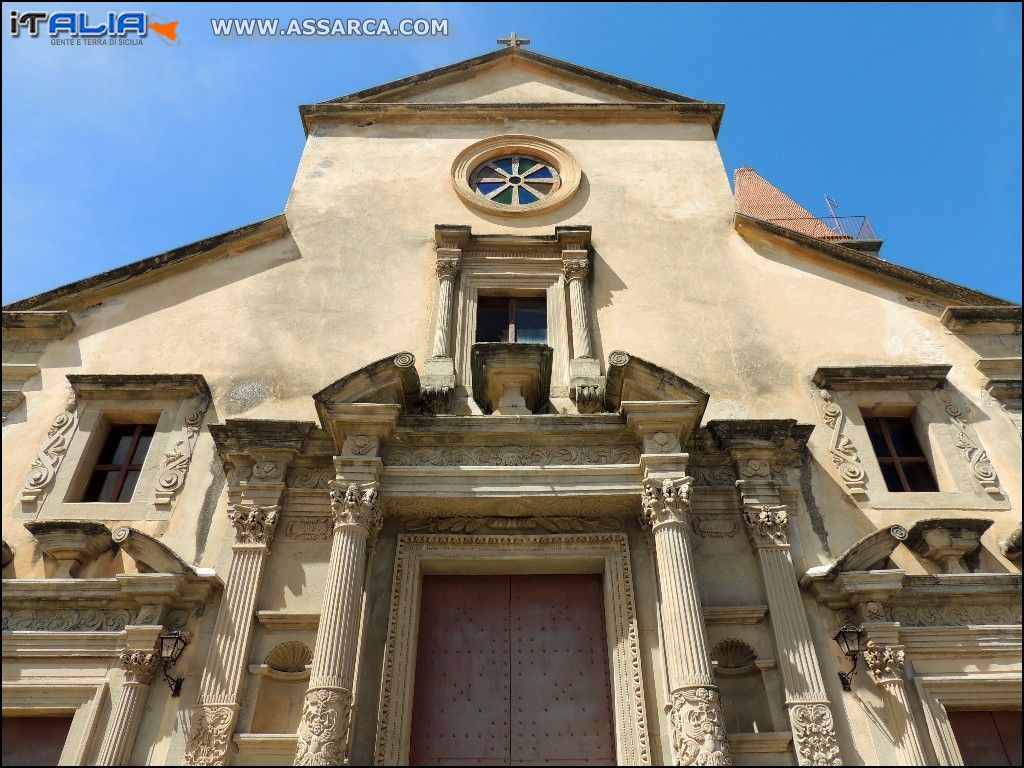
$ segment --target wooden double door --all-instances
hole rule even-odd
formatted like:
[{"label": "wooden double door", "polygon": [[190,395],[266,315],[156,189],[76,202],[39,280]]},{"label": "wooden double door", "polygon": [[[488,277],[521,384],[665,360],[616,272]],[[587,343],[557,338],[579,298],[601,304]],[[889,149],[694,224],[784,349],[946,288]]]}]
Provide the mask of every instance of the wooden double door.
[{"label": "wooden double door", "polygon": [[597,575],[530,575],[522,576],[424,576],[412,716],[410,763],[444,765],[615,765],[616,756],[601,577]]}]

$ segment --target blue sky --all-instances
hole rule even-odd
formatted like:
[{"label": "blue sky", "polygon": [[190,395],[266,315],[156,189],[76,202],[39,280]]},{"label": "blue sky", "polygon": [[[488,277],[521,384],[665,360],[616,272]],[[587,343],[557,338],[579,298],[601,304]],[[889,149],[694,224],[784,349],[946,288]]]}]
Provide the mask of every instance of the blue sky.
[{"label": "blue sky", "polygon": [[[2,48],[3,302],[8,302],[282,211],[304,140],[296,107],[494,50],[496,37],[513,29],[532,38],[531,50],[728,106],[719,140],[728,171],[749,164],[814,212],[824,213],[823,193],[837,197],[843,215],[868,214],[885,242],[885,258],[1019,302],[1021,296],[1021,6],[1017,4],[842,5],[810,4],[649,5],[434,4],[153,4],[143,9],[179,21],[180,48],[151,40],[136,49],[55,48],[42,39],[12,38],[4,28]],[[287,18],[448,18],[449,36],[432,38],[224,39],[211,35],[209,18],[242,14]],[[5,27],[9,10],[133,10],[142,5],[3,4]]]}]

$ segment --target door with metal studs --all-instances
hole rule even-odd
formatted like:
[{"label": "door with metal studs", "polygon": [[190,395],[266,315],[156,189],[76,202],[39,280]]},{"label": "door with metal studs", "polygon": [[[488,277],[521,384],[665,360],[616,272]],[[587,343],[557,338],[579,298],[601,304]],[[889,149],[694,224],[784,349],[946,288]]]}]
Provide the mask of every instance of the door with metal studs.
[{"label": "door with metal studs", "polygon": [[614,765],[616,760],[602,582],[599,575],[555,575],[515,576],[424,576],[412,715],[411,764],[458,765]]}]

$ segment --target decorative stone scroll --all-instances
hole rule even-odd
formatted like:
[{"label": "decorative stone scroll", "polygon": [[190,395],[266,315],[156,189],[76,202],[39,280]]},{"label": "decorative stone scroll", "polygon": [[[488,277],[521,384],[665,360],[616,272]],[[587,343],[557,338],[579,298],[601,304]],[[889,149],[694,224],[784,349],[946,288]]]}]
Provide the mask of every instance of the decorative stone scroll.
[{"label": "decorative stone scroll", "polygon": [[184,484],[191,460],[205,414],[210,404],[209,398],[193,399],[193,406],[185,418],[183,430],[163,458],[157,475],[155,501],[157,508],[168,508]]},{"label": "decorative stone scroll", "polygon": [[55,418],[48,430],[46,439],[31,467],[27,478],[21,491],[20,499],[26,511],[31,511],[42,504],[52,487],[58,470],[65,457],[72,438],[78,426],[77,403],[75,397],[71,396],[65,406],[65,410]]},{"label": "decorative stone scroll", "polygon": [[867,477],[853,441],[843,432],[846,418],[842,409],[828,391],[823,389],[819,393],[822,400],[822,412],[825,423],[831,430],[828,447],[832,462],[836,467],[844,487],[850,495],[856,498],[866,497]]},{"label": "decorative stone scroll", "polygon": [[974,479],[990,494],[998,496],[1002,495],[997,474],[986,452],[981,446],[965,419],[963,411],[957,406],[951,404],[945,406],[945,411],[956,431],[956,444]]}]

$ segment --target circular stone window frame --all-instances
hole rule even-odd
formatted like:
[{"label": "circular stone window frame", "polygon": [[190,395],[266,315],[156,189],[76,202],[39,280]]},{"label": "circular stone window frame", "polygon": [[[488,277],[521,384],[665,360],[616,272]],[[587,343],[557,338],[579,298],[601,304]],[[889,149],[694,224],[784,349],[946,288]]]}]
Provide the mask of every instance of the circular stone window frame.
[{"label": "circular stone window frame", "polygon": [[[524,217],[552,211],[567,203],[578,191],[582,177],[581,167],[572,155],[566,149],[546,139],[529,135],[512,134],[491,137],[474,143],[459,153],[452,166],[452,182],[457,195],[469,206],[490,214],[505,217]],[[559,174],[559,187],[548,195],[534,202],[517,205],[502,204],[489,200],[471,187],[470,178],[474,171],[485,161],[511,154],[520,154],[535,157],[551,165]]]}]

